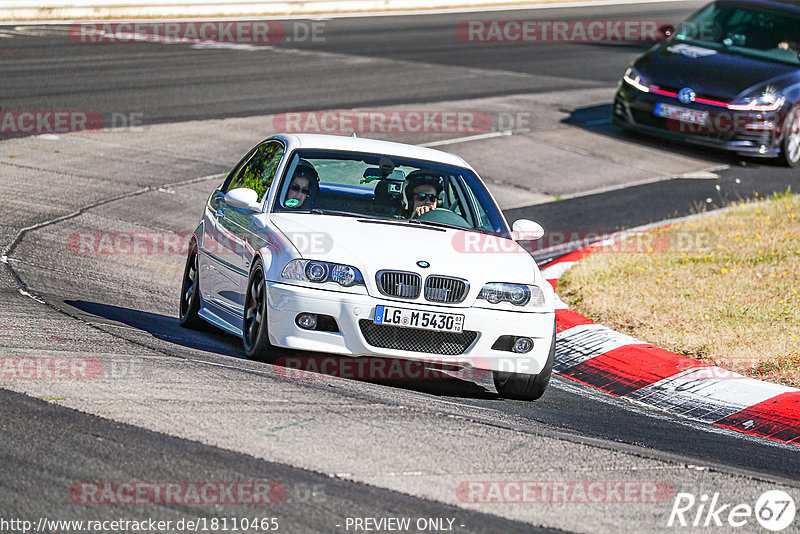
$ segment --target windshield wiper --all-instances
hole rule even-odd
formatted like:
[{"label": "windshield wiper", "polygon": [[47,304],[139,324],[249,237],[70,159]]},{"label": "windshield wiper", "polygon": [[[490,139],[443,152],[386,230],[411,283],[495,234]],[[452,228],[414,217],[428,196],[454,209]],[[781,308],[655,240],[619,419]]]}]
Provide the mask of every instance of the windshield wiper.
[{"label": "windshield wiper", "polygon": [[341,216],[359,218],[368,218],[373,219],[378,217],[373,216],[369,215],[350,212],[344,211],[331,210],[315,208],[308,211],[313,214]]},{"label": "windshield wiper", "polygon": [[393,219],[375,218],[370,219],[363,219],[358,222],[377,224],[385,224],[397,226],[415,226],[419,227],[420,229],[424,229],[434,231],[444,232],[445,230],[441,228],[431,227],[425,227],[418,223],[415,225],[411,221],[404,219]]},{"label": "windshield wiper", "polygon": [[484,234],[495,235],[494,233],[486,230],[475,228],[466,227],[449,224],[440,222],[415,219],[411,219],[405,222],[422,225],[427,225],[441,228],[461,230],[465,231],[482,233]]},{"label": "windshield wiper", "polygon": [[457,226],[449,224],[431,221],[424,221],[417,219],[412,219],[405,221],[412,224],[424,225],[431,226],[439,228],[454,229],[467,230],[467,228]]}]

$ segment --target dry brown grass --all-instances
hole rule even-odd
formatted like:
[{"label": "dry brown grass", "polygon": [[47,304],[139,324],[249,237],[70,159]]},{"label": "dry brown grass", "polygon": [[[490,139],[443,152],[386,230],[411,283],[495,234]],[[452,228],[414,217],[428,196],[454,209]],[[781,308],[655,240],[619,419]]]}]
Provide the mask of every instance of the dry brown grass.
[{"label": "dry brown grass", "polygon": [[565,274],[559,283],[559,295],[575,310],[598,322],[663,348],[753,377],[800,387],[800,354],[797,337],[800,331],[800,197],[788,193],[767,199],[734,205],[726,212],[703,216],[695,220],[630,238],[610,251],[592,254]]}]

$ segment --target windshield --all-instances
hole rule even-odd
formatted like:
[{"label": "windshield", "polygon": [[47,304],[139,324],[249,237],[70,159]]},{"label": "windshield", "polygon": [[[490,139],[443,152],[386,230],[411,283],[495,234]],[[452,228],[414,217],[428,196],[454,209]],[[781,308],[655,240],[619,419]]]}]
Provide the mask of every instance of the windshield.
[{"label": "windshield", "polygon": [[790,13],[772,10],[768,11],[733,4],[715,3],[703,9],[683,24],[673,39],[692,41],[719,49],[770,60],[800,65],[798,57],[800,50],[800,18]]},{"label": "windshield", "polygon": [[354,216],[381,221],[466,229],[508,237],[508,229],[497,207],[483,184],[473,172],[467,169],[434,162],[371,154],[324,150],[300,150],[293,153],[286,171],[280,183],[272,211],[286,213],[314,213],[331,216]]}]

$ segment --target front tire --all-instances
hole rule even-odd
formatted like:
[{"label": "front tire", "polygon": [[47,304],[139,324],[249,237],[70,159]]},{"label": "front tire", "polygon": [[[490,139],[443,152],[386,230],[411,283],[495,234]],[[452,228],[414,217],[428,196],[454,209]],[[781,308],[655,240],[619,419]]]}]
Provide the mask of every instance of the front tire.
[{"label": "front tire", "polygon": [[200,307],[199,282],[198,253],[197,243],[193,238],[189,248],[183,279],[181,293],[179,313],[179,323],[182,327],[197,330],[203,330],[206,324],[198,315]]},{"label": "front tire", "polygon": [[493,371],[493,378],[495,386],[499,394],[505,398],[530,401],[539,399],[544,393],[549,383],[552,373],[554,363],[556,336],[555,328],[554,328],[550,350],[547,361],[541,372],[535,375],[500,371]]},{"label": "front tire", "polygon": [[275,348],[270,344],[268,332],[266,305],[267,294],[263,266],[259,258],[251,269],[245,300],[242,334],[245,354],[250,359],[270,359]]},{"label": "front tire", "polygon": [[781,143],[781,147],[780,158],[783,164],[789,167],[797,167],[800,163],[800,107],[793,107],[788,114],[784,124],[784,134]]}]

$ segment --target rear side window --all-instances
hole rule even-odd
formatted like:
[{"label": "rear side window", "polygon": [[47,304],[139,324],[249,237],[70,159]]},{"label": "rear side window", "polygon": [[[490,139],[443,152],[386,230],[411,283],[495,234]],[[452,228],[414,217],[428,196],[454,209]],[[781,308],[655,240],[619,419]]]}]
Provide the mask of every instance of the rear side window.
[{"label": "rear side window", "polygon": [[223,192],[225,193],[233,189],[244,187],[252,189],[257,192],[259,203],[264,198],[271,185],[284,153],[284,145],[277,141],[269,141],[259,146],[247,160],[235,171],[225,186]]}]

